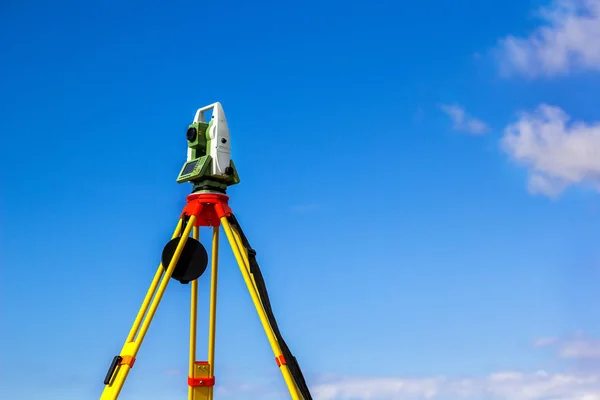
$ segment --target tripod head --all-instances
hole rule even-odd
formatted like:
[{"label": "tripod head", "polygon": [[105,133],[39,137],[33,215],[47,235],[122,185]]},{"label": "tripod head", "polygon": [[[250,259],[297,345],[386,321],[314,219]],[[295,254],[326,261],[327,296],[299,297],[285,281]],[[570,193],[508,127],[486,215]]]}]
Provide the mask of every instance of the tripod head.
[{"label": "tripod head", "polygon": [[[187,159],[180,172],[177,179],[177,183],[189,182],[194,185],[193,192],[205,190],[216,191],[224,193],[227,187],[241,182],[230,154],[230,133],[224,111],[220,103],[216,102],[197,110],[193,121],[188,127],[186,134],[188,146]],[[212,110],[210,121],[205,121],[205,112]]]}]

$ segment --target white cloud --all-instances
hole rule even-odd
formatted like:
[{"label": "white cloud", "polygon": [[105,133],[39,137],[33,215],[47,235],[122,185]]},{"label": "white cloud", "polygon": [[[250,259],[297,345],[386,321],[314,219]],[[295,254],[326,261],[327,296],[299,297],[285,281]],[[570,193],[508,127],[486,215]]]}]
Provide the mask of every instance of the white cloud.
[{"label": "white cloud", "polygon": [[401,399],[435,399],[443,382],[443,378],[410,379],[406,378],[384,377],[348,377],[346,378],[338,378],[331,381],[318,384],[311,388],[311,393],[316,400],[342,400],[367,399],[371,400],[382,399],[390,400]]},{"label": "white cloud", "polygon": [[453,123],[453,129],[457,131],[465,132],[473,134],[481,134],[487,131],[488,127],[486,123],[467,114],[462,106],[454,104],[452,105],[440,105],[441,110],[449,116]]},{"label": "white cloud", "polygon": [[600,0],[554,0],[549,7],[541,8],[537,13],[545,23],[525,37],[517,37],[510,35],[500,41],[496,53],[500,60],[502,74],[519,73],[528,77],[543,76],[552,76],[569,73],[574,70],[600,70]]},{"label": "white cloud", "polygon": [[600,375],[587,375],[552,373],[541,371],[527,373],[507,371],[495,373],[484,377],[467,379],[436,377],[419,379],[401,378],[383,378],[349,377],[315,385],[312,390],[315,400],[439,400],[447,399],[478,400],[482,399],[497,400],[600,400]]},{"label": "white cloud", "polygon": [[164,373],[167,375],[178,376],[184,375],[184,371],[182,369],[178,368],[170,368],[165,370],[164,369]]},{"label": "white cloud", "polygon": [[529,189],[531,193],[538,193],[553,197],[557,196],[563,192],[567,187],[575,185],[590,187],[600,191],[600,122],[591,123],[575,122],[569,124],[570,118],[563,110],[558,107],[542,104],[532,113],[521,113],[518,121],[506,127],[501,143],[503,148],[515,162],[526,167],[529,172]]},{"label": "white cloud", "polygon": [[564,344],[561,350],[561,356],[566,358],[589,359],[600,359],[600,340],[582,338],[569,341]]},{"label": "white cloud", "polygon": [[558,339],[554,337],[541,337],[543,338],[539,338],[534,341],[534,346],[537,347],[546,347],[556,343]]},{"label": "white cloud", "polygon": [[[554,372],[542,370],[529,372],[515,371],[498,371],[488,375],[465,378],[461,377],[438,376],[424,377],[389,377],[349,376],[345,377],[323,376],[320,381],[310,386],[314,400],[492,400],[600,400],[600,369],[586,371]],[[565,338],[543,337],[534,341],[533,346],[537,348],[553,346],[558,357],[574,360],[581,360],[593,358],[600,359],[600,340],[578,333]]]},{"label": "white cloud", "polygon": [[580,360],[600,360],[600,339],[589,337],[581,333],[578,333],[562,339],[556,338],[539,338],[534,342],[534,346],[539,347],[546,347],[555,345],[558,349],[558,354],[564,358]]}]

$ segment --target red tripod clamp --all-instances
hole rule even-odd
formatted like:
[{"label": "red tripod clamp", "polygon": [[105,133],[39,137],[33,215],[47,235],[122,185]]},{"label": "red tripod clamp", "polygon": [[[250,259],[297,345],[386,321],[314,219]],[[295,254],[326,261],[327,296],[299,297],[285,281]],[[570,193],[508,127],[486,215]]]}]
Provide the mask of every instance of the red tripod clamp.
[{"label": "red tripod clamp", "polygon": [[187,196],[187,203],[182,212],[182,217],[195,215],[196,219],[193,226],[220,227],[220,218],[229,216],[233,213],[228,204],[229,197],[225,194],[213,193],[200,193],[198,194],[192,194]]}]

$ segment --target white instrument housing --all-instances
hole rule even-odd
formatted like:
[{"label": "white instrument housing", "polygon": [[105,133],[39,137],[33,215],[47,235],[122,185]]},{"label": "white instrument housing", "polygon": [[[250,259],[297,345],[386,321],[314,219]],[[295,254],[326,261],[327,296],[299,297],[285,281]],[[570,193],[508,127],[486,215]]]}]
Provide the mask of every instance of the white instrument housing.
[{"label": "white instrument housing", "polygon": [[[199,122],[207,123],[204,118],[205,111],[212,110],[212,123],[210,126],[208,134],[208,143],[207,154],[211,156],[211,174],[218,176],[227,176],[226,170],[230,165],[231,156],[230,145],[230,133],[224,111],[219,101],[197,110],[194,119],[194,123]],[[191,158],[191,149],[188,149],[188,162]]]}]

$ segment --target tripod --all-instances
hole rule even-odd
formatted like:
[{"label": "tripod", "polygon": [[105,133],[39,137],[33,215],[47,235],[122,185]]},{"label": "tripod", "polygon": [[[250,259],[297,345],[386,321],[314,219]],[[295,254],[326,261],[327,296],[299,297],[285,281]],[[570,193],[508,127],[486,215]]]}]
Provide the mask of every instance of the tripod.
[{"label": "tripod", "polygon": [[[251,247],[228,203],[229,197],[223,193],[207,191],[188,195],[187,201],[171,239],[163,250],[162,259],[125,342],[119,355],[114,357],[104,380],[104,389],[99,400],[116,400],[135,361],[138,352],[170,279],[175,279],[183,283],[191,283],[189,368],[188,379],[188,400],[212,400],[215,382],[214,368],[219,230],[219,226],[223,227],[275,357],[278,366],[293,400],[312,400],[311,396],[297,361],[288,348],[279,331],[273,314],[262,275],[256,259],[256,253]],[[209,310],[208,361],[196,362],[196,340],[197,324],[198,278],[207,270],[208,256],[206,251],[199,241],[199,230],[201,226],[213,228],[212,242],[211,277]]]}]

